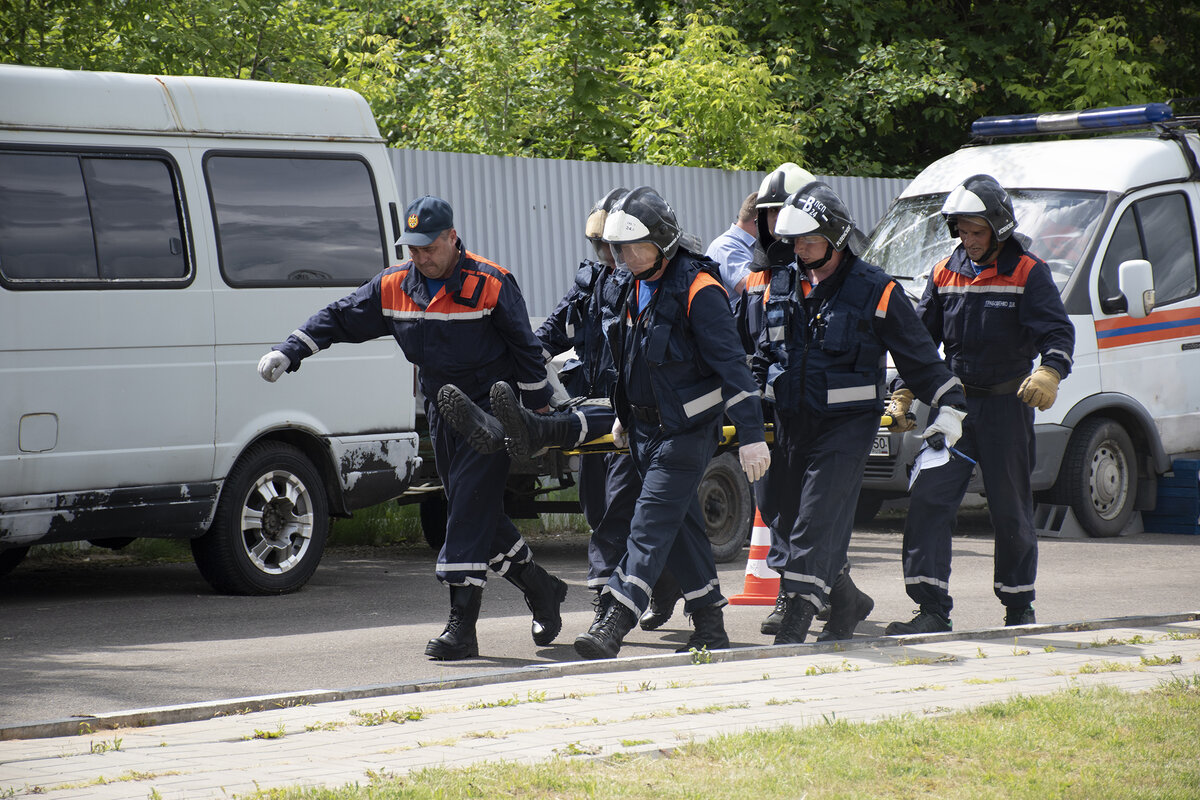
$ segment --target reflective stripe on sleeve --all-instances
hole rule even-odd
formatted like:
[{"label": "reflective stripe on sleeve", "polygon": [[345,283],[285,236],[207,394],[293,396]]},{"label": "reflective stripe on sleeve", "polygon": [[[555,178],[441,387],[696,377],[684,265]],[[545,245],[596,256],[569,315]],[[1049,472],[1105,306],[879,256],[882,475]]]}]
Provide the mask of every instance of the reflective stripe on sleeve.
[{"label": "reflective stripe on sleeve", "polygon": [[832,406],[847,403],[875,399],[877,395],[877,386],[873,383],[864,385],[831,389],[827,390],[827,405]]},{"label": "reflective stripe on sleeve", "polygon": [[313,339],[300,329],[295,330],[292,334],[310,349],[311,354],[315,354],[320,350]]},{"label": "reflective stripe on sleeve", "polygon": [[703,395],[683,404],[684,413],[690,418],[703,413],[713,408],[722,402],[722,392],[719,387]]}]

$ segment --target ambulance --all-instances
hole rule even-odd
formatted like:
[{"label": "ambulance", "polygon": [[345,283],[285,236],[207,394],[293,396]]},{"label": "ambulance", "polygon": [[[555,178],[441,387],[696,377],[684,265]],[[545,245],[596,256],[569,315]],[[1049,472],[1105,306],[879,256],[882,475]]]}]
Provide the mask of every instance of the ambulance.
[{"label": "ambulance", "polygon": [[387,149],[364,98],[340,89],[212,78],[151,76],[0,65],[0,575],[16,566],[32,545],[84,541],[117,549],[139,536],[188,540],[201,573],[217,591],[240,594],[276,594],[300,589],[318,567],[331,518],[402,495],[419,467],[414,370],[390,339],[332,349],[284,384],[270,385],[257,376],[257,360],[313,312],[348,293],[398,258],[400,201]]},{"label": "ambulance", "polygon": [[[1073,372],[1061,383],[1057,400],[1050,410],[1036,413],[1035,523],[1040,535],[1108,537],[1143,529],[1140,512],[1155,509],[1157,478],[1171,471],[1174,459],[1200,452],[1200,166],[1200,117],[1177,116],[1167,103],[1070,112],[983,118],[972,124],[972,143],[925,168],[899,196],[874,231],[863,257],[896,277],[915,299],[922,294],[930,270],[956,246],[939,211],[948,193],[971,174],[990,174],[1010,192],[1017,217],[1016,235],[1049,266],[1076,331]],[[918,409],[918,432],[899,435],[881,429],[868,465],[859,506],[859,520],[872,516],[884,500],[905,496],[927,409]],[[982,491],[978,470],[971,491]]]}]

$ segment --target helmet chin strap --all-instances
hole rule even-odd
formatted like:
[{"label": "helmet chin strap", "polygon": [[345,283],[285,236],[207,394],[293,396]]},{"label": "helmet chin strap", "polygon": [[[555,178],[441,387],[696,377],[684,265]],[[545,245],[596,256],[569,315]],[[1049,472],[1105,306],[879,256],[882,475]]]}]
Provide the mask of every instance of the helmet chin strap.
[{"label": "helmet chin strap", "polygon": [[654,274],[660,269],[664,262],[664,257],[661,253],[655,261],[652,267],[640,273],[636,273],[631,270],[630,271],[634,278],[640,281],[644,281]]},{"label": "helmet chin strap", "polygon": [[827,241],[827,245],[824,255],[818,259],[810,262],[803,260],[798,254],[796,257],[797,262],[805,269],[811,271],[817,270],[826,265],[832,256],[833,252],[832,244]]},{"label": "helmet chin strap", "polygon": [[999,249],[999,244],[994,232],[990,239],[988,248],[981,257],[980,261],[978,262],[981,266],[989,264],[996,259]]}]

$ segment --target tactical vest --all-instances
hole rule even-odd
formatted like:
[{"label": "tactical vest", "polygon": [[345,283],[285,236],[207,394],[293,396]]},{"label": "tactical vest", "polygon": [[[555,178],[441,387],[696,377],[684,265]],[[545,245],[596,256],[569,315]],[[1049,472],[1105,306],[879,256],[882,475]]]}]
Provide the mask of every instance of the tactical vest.
[{"label": "tactical vest", "polygon": [[820,414],[851,413],[883,408],[885,372],[885,347],[876,335],[873,324],[880,296],[891,279],[880,270],[860,261],[847,251],[851,262],[842,268],[848,271],[839,289],[822,303],[811,320],[804,304],[803,288],[807,283],[792,277],[797,273],[778,270],[773,274],[765,315],[771,364],[768,369],[766,395],[780,410],[795,413],[807,410]]},{"label": "tactical vest", "polygon": [[[633,344],[640,347],[649,367],[651,383],[657,402],[661,429],[670,434],[691,430],[720,418],[724,412],[723,379],[700,357],[687,315],[688,294],[693,282],[701,272],[707,272],[720,284],[719,267],[713,262],[681,249],[674,266],[663,278],[649,308],[645,311],[641,320],[628,320],[624,336],[637,336],[639,341]],[[622,392],[618,392],[618,411],[624,415],[628,412],[628,405],[622,410]],[[623,370],[626,357],[624,350],[621,355]]]}]

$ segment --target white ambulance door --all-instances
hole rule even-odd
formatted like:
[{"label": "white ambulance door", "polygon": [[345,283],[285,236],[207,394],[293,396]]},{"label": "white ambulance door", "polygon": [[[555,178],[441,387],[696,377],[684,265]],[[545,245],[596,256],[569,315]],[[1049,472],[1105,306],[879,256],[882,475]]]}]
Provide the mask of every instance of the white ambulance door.
[{"label": "white ambulance door", "polygon": [[[1101,264],[1091,288],[1102,390],[1126,394],[1137,400],[1154,418],[1167,453],[1178,453],[1200,449],[1200,282],[1197,223],[1200,212],[1200,196],[1194,183],[1175,186],[1162,186],[1136,192],[1121,201],[1101,249]],[[1119,296],[1117,275],[1120,263],[1133,259],[1146,259],[1152,264],[1156,299],[1154,312],[1142,319],[1132,318],[1115,299]]]}]

